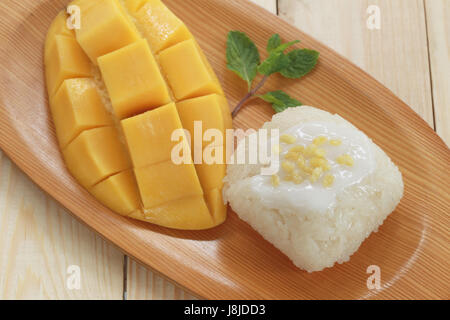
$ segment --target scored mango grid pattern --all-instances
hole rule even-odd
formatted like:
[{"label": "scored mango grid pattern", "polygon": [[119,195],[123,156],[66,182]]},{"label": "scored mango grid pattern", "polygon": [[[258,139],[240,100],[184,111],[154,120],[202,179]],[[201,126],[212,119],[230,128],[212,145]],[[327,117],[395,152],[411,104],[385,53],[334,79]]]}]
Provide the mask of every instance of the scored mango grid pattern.
[{"label": "scored mango grid pattern", "polygon": [[[219,83],[205,56],[185,25],[160,0],[100,0],[96,1],[76,0],[72,2],[81,8],[81,28],[74,33],[65,26],[66,17],[63,12],[58,15],[50,28],[45,49],[46,74],[51,108],[58,138],[68,168],[81,184],[102,202],[119,213],[169,227],[189,229],[203,229],[219,224],[225,219],[226,211],[221,198],[222,180],[225,174],[225,165],[175,165],[170,160],[170,151],[173,146],[170,141],[171,131],[184,127],[193,135],[193,120],[202,120],[205,127],[213,127],[224,131],[232,126],[227,103]],[[111,120],[100,100],[99,86],[92,79],[98,65],[106,88],[115,119]],[[128,154],[120,141],[125,136]],[[120,122],[121,126],[113,126],[110,122]],[[146,210],[141,210],[141,202]]]}]

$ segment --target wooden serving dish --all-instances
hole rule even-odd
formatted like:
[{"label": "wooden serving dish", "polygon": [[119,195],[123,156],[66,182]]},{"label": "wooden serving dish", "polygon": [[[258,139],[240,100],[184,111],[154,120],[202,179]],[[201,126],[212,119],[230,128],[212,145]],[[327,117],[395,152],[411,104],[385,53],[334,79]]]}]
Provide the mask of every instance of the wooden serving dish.
[{"label": "wooden serving dish", "polygon": [[[350,62],[287,23],[255,5],[243,0],[165,0],[166,4],[184,21],[195,35],[217,73],[232,107],[245,94],[246,84],[226,69],[225,50],[226,33],[230,30],[245,31],[263,52],[269,36],[277,31],[284,40],[302,39],[301,45],[321,52],[319,66],[300,82],[273,76],[265,86],[265,90],[283,89],[304,103],[340,114],[361,129],[387,152],[403,173],[405,185],[405,195],[398,208],[385,222],[378,232],[371,235],[347,263],[312,274],[299,270],[282,254],[230,211],[227,221],[219,227],[208,231],[190,232],[171,230],[119,216],[102,206],[80,186],[67,172],[58,149],[47,103],[43,67],[43,46],[47,28],[59,10],[63,9],[67,1],[43,0],[3,0],[0,6],[0,65],[2,69],[0,79],[0,147],[32,179],[82,221],[136,259],[165,275],[199,296],[206,298],[332,299],[349,298],[449,298],[449,272],[450,152],[446,145],[420,117],[382,85]],[[272,117],[269,104],[254,100],[233,121],[236,128],[257,128]],[[369,274],[365,272],[370,264],[381,267],[381,290],[368,290],[366,283]]]}]

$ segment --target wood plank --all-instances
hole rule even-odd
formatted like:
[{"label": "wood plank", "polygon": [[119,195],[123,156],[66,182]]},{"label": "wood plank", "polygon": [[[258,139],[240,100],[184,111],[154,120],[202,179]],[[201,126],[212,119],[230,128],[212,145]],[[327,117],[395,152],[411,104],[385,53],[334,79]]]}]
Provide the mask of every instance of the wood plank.
[{"label": "wood plank", "polygon": [[[196,297],[188,293],[171,281],[155,273],[150,269],[144,267],[132,259],[127,259],[128,263],[127,284],[127,299],[133,300],[134,299],[138,300],[147,299],[192,299]],[[277,14],[277,0],[250,0],[272,13]]]},{"label": "wood plank", "polygon": [[277,0],[249,0],[252,2],[259,5],[267,10],[272,13],[277,14]]},{"label": "wood plank", "polygon": [[[356,64],[390,89],[424,118],[427,123],[433,127],[433,116],[426,33],[423,0],[363,0],[359,1],[349,0],[305,0],[301,1],[285,0],[279,0],[279,16],[296,26],[303,31],[332,48]],[[369,15],[366,11],[369,5],[376,5],[380,8],[381,28],[371,30],[367,28],[366,22]]]},{"label": "wood plank", "polygon": [[[0,151],[0,299],[122,299],[123,291],[123,255],[118,249],[72,217],[55,201],[37,186]],[[70,289],[67,284],[69,278],[68,269],[72,264],[80,267],[80,290]]]},{"label": "wood plank", "polygon": [[446,143],[450,146],[450,22],[450,4],[448,0],[425,0],[425,7],[426,11],[429,48],[433,94],[433,100],[435,115],[435,124],[437,133],[441,136]]},{"label": "wood plank", "polygon": [[196,297],[184,290],[175,283],[158,274],[136,262],[129,258],[129,266],[127,276],[128,282],[127,289],[127,299],[138,300],[150,300],[148,299],[157,300],[165,299],[178,300],[183,300],[187,299],[189,300],[196,299]]}]

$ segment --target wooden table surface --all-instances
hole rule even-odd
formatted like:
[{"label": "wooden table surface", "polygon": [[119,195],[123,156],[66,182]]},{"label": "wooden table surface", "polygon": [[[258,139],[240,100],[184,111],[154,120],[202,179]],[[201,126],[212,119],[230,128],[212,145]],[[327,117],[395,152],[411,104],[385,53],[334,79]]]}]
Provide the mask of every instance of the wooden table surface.
[{"label": "wooden table surface", "polygon": [[[70,216],[68,212],[32,182],[0,151],[0,299],[191,299],[196,298],[172,282],[128,258],[116,247]],[[260,5],[318,39],[355,63],[390,89],[426,120],[429,125],[450,145],[450,0],[252,0]],[[380,29],[368,29],[367,20],[374,12],[367,9],[374,4],[380,13]],[[79,266],[81,288],[73,287],[70,281]]]}]

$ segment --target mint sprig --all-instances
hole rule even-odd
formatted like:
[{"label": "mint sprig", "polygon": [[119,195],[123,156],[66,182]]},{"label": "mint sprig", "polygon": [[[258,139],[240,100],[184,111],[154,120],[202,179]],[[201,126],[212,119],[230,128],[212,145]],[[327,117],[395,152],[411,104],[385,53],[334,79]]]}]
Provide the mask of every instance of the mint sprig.
[{"label": "mint sprig", "polygon": [[[268,40],[266,48],[268,55],[266,59],[261,62],[259,53],[257,47],[245,33],[238,31],[230,31],[228,35],[226,57],[227,55],[227,67],[248,83],[248,92],[232,112],[233,117],[238,113],[247,100],[254,96],[259,89],[264,85],[270,75],[278,73],[287,78],[298,79],[306,75],[316,66],[319,55],[317,51],[306,49],[295,49],[287,53],[284,52],[300,40],[283,43],[281,37],[277,34],[272,35]],[[281,112],[287,108],[302,105],[299,101],[290,97],[287,93],[277,90],[261,95],[256,96],[272,104],[272,106],[275,112]],[[258,72],[263,76],[259,83],[253,87],[253,82]]]}]

